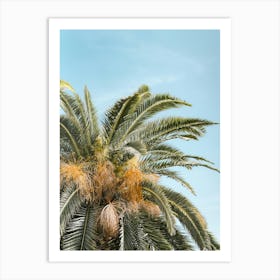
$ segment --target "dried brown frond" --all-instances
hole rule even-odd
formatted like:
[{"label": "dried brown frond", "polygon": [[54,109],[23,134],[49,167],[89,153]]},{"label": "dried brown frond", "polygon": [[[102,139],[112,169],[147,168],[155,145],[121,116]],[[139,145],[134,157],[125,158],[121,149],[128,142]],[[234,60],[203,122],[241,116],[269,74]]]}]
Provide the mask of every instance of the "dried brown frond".
[{"label": "dried brown frond", "polygon": [[85,171],[83,169],[83,165],[79,163],[79,164],[72,163],[66,164],[68,163],[62,163],[60,167],[60,178],[61,182],[65,182],[66,184],[73,183],[78,187],[81,195],[85,197],[85,199],[90,200],[92,199],[92,196],[93,190],[91,186],[91,182],[89,174]]},{"label": "dried brown frond", "polygon": [[107,161],[97,164],[92,180],[94,190],[95,198],[93,198],[97,201],[101,201],[99,200],[103,199],[108,202],[112,200],[116,192],[116,188],[117,186],[118,180],[114,172],[114,168],[113,164],[109,161]]},{"label": "dried brown frond", "polygon": [[156,216],[156,217],[160,216],[161,212],[161,211],[158,205],[155,204],[149,201],[145,200],[144,200],[139,203],[139,207],[141,208],[152,216]]},{"label": "dried brown frond", "polygon": [[143,174],[138,168],[132,167],[126,171],[122,177],[121,184],[119,188],[121,196],[126,200],[130,202],[137,202],[143,199],[142,193],[142,189],[141,184],[143,180]]},{"label": "dried brown frond", "polygon": [[66,180],[67,182],[74,181],[78,181],[80,177],[84,175],[84,173],[80,164],[76,164],[72,163],[71,164],[63,163],[60,166],[60,174],[61,180]]},{"label": "dried brown frond", "polygon": [[117,212],[117,210],[113,204],[114,203],[108,203],[102,210],[99,219],[99,225],[105,237],[108,239],[111,237],[113,237],[117,236],[119,228],[119,216]]}]

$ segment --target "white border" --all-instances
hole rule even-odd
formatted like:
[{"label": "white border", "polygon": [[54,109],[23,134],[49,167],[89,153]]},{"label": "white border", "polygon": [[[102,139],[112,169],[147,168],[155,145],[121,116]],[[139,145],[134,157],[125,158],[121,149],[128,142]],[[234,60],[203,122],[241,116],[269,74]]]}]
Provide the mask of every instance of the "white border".
[{"label": "white border", "polygon": [[[109,262],[155,262],[229,262],[231,258],[231,198],[230,194],[231,176],[231,70],[231,21],[229,18],[217,19],[199,19],[171,18],[167,19],[159,18],[106,18],[84,19],[63,19],[53,18],[49,20],[49,261],[54,262]],[[220,210],[221,214],[220,219],[220,228],[221,232],[220,236],[221,250],[217,251],[105,251],[60,251],[59,246],[59,195],[58,188],[53,186],[59,186],[59,95],[53,94],[55,92],[59,92],[60,46],[60,29],[99,29],[97,30],[114,29],[163,29],[167,30],[178,29],[193,29],[197,30],[202,29],[206,30],[215,29],[220,30],[220,126],[220,153],[221,157],[220,192]]]}]

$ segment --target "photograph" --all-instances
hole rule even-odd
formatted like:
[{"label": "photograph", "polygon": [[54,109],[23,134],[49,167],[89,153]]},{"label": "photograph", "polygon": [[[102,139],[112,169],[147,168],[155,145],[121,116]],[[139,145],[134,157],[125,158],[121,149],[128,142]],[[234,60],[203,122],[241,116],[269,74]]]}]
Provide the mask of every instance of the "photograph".
[{"label": "photograph", "polygon": [[60,91],[55,99],[59,106],[59,151],[58,164],[52,167],[59,167],[59,186],[49,186],[55,189],[59,199],[59,212],[54,213],[59,219],[59,240],[54,241],[61,251],[177,251],[190,252],[221,251],[223,246],[228,249],[229,244],[221,244],[221,186],[221,175],[221,115],[221,33],[219,29],[182,28],[176,21],[173,28],[129,28],[85,28],[59,28],[59,61],[59,76],[54,80]]}]

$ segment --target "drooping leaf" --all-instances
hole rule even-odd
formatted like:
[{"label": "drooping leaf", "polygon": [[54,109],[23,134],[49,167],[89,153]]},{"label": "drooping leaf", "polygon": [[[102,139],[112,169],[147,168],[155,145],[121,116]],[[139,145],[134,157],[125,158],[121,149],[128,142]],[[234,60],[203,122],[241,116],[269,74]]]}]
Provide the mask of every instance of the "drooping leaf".
[{"label": "drooping leaf", "polygon": [[60,234],[63,235],[67,224],[79,208],[80,208],[83,201],[80,196],[78,190],[74,184],[72,184],[67,186],[61,194],[60,199]]},{"label": "drooping leaf", "polygon": [[69,222],[62,237],[61,244],[61,250],[95,250],[97,246],[95,241],[99,239],[96,229],[96,223],[97,217],[95,209],[88,205],[82,205],[79,209],[74,216]]},{"label": "drooping leaf", "polygon": [[151,182],[147,181],[146,181],[142,183],[142,184],[144,192],[148,192],[150,195],[150,200],[158,205],[164,215],[168,230],[171,235],[175,234],[175,220],[169,203],[161,187]]},{"label": "drooping leaf", "polygon": [[201,250],[211,250],[211,243],[206,221],[202,215],[196,207],[185,197],[181,194],[172,190],[167,188],[163,188],[165,194],[173,210],[176,214],[178,219],[181,223],[188,231],[194,240]]}]

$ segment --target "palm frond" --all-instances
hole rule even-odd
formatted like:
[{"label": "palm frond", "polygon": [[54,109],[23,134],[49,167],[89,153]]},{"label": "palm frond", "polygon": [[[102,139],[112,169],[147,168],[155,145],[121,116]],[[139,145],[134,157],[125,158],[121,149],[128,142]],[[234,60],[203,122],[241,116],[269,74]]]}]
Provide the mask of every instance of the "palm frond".
[{"label": "palm frond", "polygon": [[184,160],[189,159],[194,159],[200,161],[206,162],[212,164],[214,163],[202,157],[193,155],[186,154],[181,151],[178,149],[167,144],[159,144],[161,145],[153,146],[150,150],[149,148],[149,152],[150,154],[154,154],[162,157],[161,158],[161,159],[168,158],[180,158]]},{"label": "palm frond", "polygon": [[154,154],[164,155],[171,156],[184,156],[184,153],[178,149],[170,145],[166,144],[161,144],[157,145],[154,145],[149,151],[149,153]]},{"label": "palm frond", "polygon": [[220,245],[218,241],[217,241],[215,237],[212,233],[208,231],[208,233],[210,241],[210,248],[213,250],[220,250]]},{"label": "palm frond", "polygon": [[74,152],[77,156],[77,158],[81,155],[77,152],[75,150],[73,145],[71,145],[71,143],[68,138],[61,136],[60,139],[60,158],[65,160],[65,161],[70,159],[71,155],[73,159],[73,154]]},{"label": "palm frond", "polygon": [[199,161],[191,161],[186,157],[182,158],[177,156],[173,156],[166,157],[166,155],[160,156],[162,155],[155,155],[147,154],[149,155],[145,156],[141,159],[141,164],[146,172],[154,170],[154,171],[168,168],[177,166],[178,167],[184,167],[189,170],[193,168],[194,167],[205,167],[212,170],[219,172],[220,171],[216,168],[208,164],[202,163]]},{"label": "palm frond", "polygon": [[71,90],[69,91],[75,92],[74,88],[67,82],[63,80],[60,80],[60,90],[61,92],[67,90]]},{"label": "palm frond", "polygon": [[93,143],[95,139],[99,134],[99,127],[97,118],[97,114],[96,109],[95,109],[91,100],[91,96],[89,91],[87,87],[85,87],[84,90],[84,94],[86,109],[86,116],[87,122],[89,126],[90,134],[90,138],[91,136],[90,142]]},{"label": "palm frond", "polygon": [[147,248],[147,244],[144,238],[145,236],[141,222],[139,216],[136,212],[125,212],[123,216],[121,217],[120,222],[120,250],[144,250]]},{"label": "palm frond", "polygon": [[180,138],[187,133],[189,139],[191,139],[190,136],[194,136],[195,138],[203,136],[205,132],[205,127],[211,125],[216,124],[207,120],[193,118],[169,117],[153,121],[151,121],[141,126],[141,128],[133,132],[127,137],[126,142],[135,141],[140,139],[146,143],[150,147],[156,146],[168,140],[173,139]]},{"label": "palm frond", "polygon": [[170,243],[173,248],[173,250],[186,250],[190,251],[194,250],[194,248],[187,234],[185,233],[184,233],[176,228],[176,231],[174,235],[172,237],[169,233],[167,229],[166,225],[162,220],[160,224],[160,229],[162,233],[166,240]]},{"label": "palm frond", "polygon": [[119,143],[122,143],[130,133],[141,125],[142,125],[144,121],[150,118],[157,113],[168,109],[175,108],[185,105],[186,106],[191,106],[190,104],[184,101],[177,98],[173,97],[168,94],[157,94],[155,95],[143,100],[137,107],[134,113],[127,116],[126,121],[122,126],[122,127],[119,131]]},{"label": "palm frond", "polygon": [[60,234],[63,235],[66,226],[72,217],[80,207],[83,201],[80,196],[78,190],[74,184],[71,184],[64,188],[63,191],[60,196]]},{"label": "palm frond", "polygon": [[143,189],[144,193],[149,193],[149,195],[148,199],[157,204],[161,210],[164,215],[168,230],[171,235],[175,235],[175,220],[169,203],[167,198],[162,190],[161,186],[155,184],[151,182],[145,181],[142,184]]},{"label": "palm frond", "polygon": [[210,239],[207,228],[207,224],[204,218],[195,206],[185,197],[181,194],[173,191],[167,188],[163,188],[166,196],[173,210],[176,214],[178,219],[181,223],[188,231],[194,240],[201,250],[211,250],[210,245]]},{"label": "palm frond", "polygon": [[172,246],[173,246],[174,250],[178,250],[183,251],[181,250],[193,251],[194,249],[194,248],[188,237],[185,233],[183,233],[178,230],[176,230],[176,234],[173,236],[169,236],[169,239],[168,239]]},{"label": "palm frond", "polygon": [[97,246],[95,241],[99,239],[96,229],[96,210],[88,205],[82,205],[76,213],[72,219],[71,219],[66,227],[65,232],[61,240],[61,250],[95,250]]},{"label": "palm frond", "polygon": [[158,169],[160,170],[156,170],[150,171],[161,176],[164,176],[174,180],[181,184],[182,186],[186,188],[194,195],[196,195],[196,193],[193,187],[183,178],[179,175],[177,174],[179,173],[173,170],[167,169]]},{"label": "palm frond", "polygon": [[81,142],[80,133],[78,132],[77,131],[76,127],[72,125],[71,121],[66,117],[64,116],[60,116],[60,139],[68,144],[71,148],[71,152],[72,152],[76,153],[77,157],[81,156],[83,149],[83,144],[81,144]]},{"label": "palm frond", "polygon": [[86,153],[89,154],[90,148],[92,144],[91,142],[89,124],[86,115],[86,110],[84,105],[83,102],[80,97],[77,93],[73,93],[72,95],[62,92],[60,94],[61,103],[61,107],[64,112],[71,122],[73,126],[75,126],[84,141],[83,145],[84,145]]},{"label": "palm frond", "polygon": [[171,237],[175,235],[177,233],[175,232],[171,235],[168,230],[166,225],[166,232],[162,230],[161,226],[164,222],[165,226],[166,224],[164,220],[162,218],[149,215],[147,212],[142,211],[139,216],[142,222],[143,228],[143,230],[145,234],[144,239],[146,243],[148,248],[147,250],[172,250],[173,248],[168,239],[167,235]]},{"label": "palm frond", "polygon": [[141,87],[135,94],[119,101],[115,103],[115,105],[105,113],[105,119],[103,123],[104,127],[104,132],[105,132],[108,145],[110,144],[119,128],[124,121],[128,114],[133,113],[133,112],[136,106],[143,100],[149,97],[150,95],[149,88],[147,87]]}]

